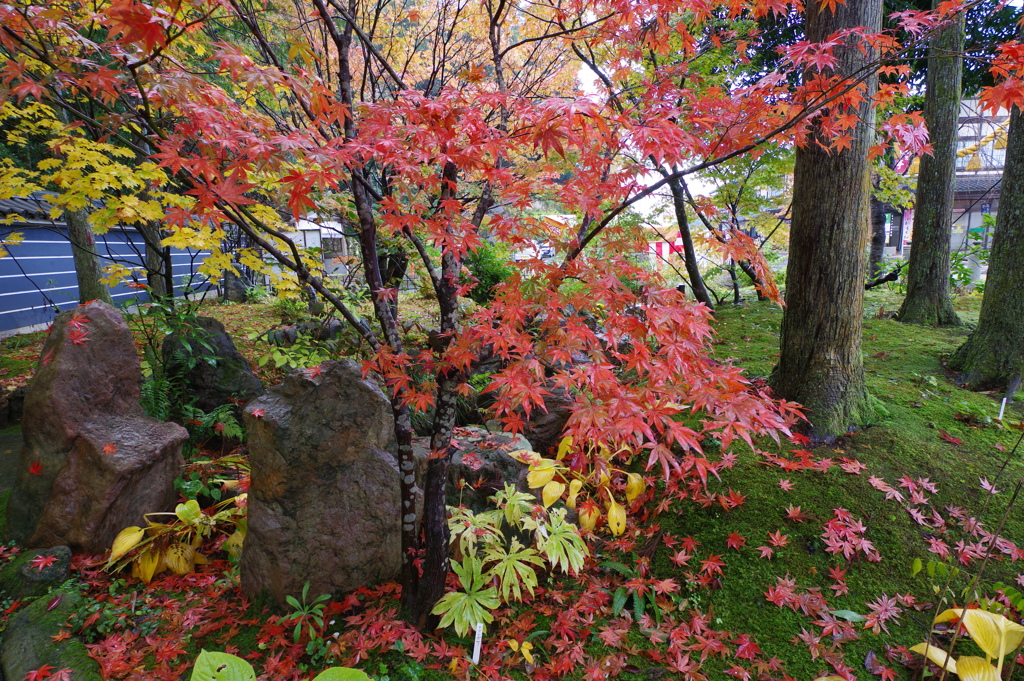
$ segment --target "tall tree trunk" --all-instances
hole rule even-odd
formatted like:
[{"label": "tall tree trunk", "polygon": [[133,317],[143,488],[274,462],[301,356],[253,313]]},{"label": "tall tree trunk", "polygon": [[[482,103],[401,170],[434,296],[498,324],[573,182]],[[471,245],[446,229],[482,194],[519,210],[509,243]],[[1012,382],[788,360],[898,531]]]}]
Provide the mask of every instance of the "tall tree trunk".
[{"label": "tall tree trunk", "polygon": [[155,223],[145,222],[138,227],[143,238],[145,246],[144,263],[146,272],[149,295],[154,298],[162,298],[168,296],[168,285],[164,270],[165,261],[163,251],[160,245],[162,239],[159,228]]},{"label": "tall tree trunk", "polygon": [[[961,12],[932,38],[929,48],[924,114],[934,152],[921,158],[907,280],[907,293],[898,315],[900,321],[908,323],[949,326],[961,323],[952,305],[950,294],[950,247],[955,179],[956,151],[961,94],[962,55],[964,40],[964,12]],[[933,0],[933,8],[938,6],[940,0]]]},{"label": "tall tree trunk", "polygon": [[871,240],[870,245],[868,268],[868,279],[873,280],[881,276],[883,268],[882,264],[884,256],[885,236],[885,205],[872,195],[870,199]]},{"label": "tall tree trunk", "polygon": [[714,304],[708,292],[699,269],[695,250],[686,213],[684,192],[679,179],[675,178],[668,183],[672,195],[673,205],[676,216],[679,234],[683,244],[684,263],[695,300],[704,304],[710,309],[714,309]]},{"label": "tall tree trunk", "polygon": [[746,276],[747,276],[755,287],[758,301],[764,301],[769,299],[763,292],[764,287],[763,282],[752,265],[749,260],[740,260],[737,263]]},{"label": "tall tree trunk", "polygon": [[[829,440],[868,420],[869,401],[865,383],[861,349],[863,305],[870,179],[867,151],[871,143],[874,114],[869,100],[859,106],[860,123],[856,127],[850,147],[840,152],[825,150],[816,142],[824,140],[816,123],[810,139],[796,153],[790,247],[786,284],[786,307],[781,328],[780,358],[771,378],[771,386],[780,397],[804,404],[812,427],[812,438]],[[812,42],[826,41],[833,32],[860,26],[877,30],[881,22],[882,0],[861,0],[827,8],[821,0],[809,0],[806,4],[807,39]],[[875,57],[871,50],[861,52],[859,44],[836,49],[838,75],[857,75]],[[872,76],[865,83],[867,101],[873,96],[878,82]]]},{"label": "tall tree trunk", "polygon": [[961,380],[976,389],[990,389],[1015,384],[1024,372],[1024,268],[1021,264],[1024,260],[1024,123],[1020,109],[1014,107],[1011,116],[1001,194],[979,322],[967,340],[950,358],[949,367],[961,373]]},{"label": "tall tree trunk", "polygon": [[88,212],[84,210],[74,211],[66,210],[64,214],[69,233],[76,273],[80,303],[98,299],[109,304],[114,304],[108,288],[100,282],[101,268],[96,252],[95,237],[91,226],[88,221]]}]

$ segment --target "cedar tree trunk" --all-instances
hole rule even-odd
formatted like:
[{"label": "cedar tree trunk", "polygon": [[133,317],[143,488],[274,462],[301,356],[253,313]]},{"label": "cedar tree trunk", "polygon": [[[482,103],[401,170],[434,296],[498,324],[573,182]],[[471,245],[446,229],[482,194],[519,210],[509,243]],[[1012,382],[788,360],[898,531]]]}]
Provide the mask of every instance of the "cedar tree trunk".
[{"label": "cedar tree trunk", "polygon": [[75,211],[66,210],[64,214],[70,238],[78,286],[79,298],[81,303],[94,300],[99,300],[112,305],[113,301],[109,291],[100,281],[101,269],[96,252],[94,232],[88,221],[88,213],[84,210]]},{"label": "cedar tree trunk", "polygon": [[1024,253],[1024,124],[1020,110],[1014,106],[1011,116],[1000,201],[979,322],[967,340],[950,358],[949,367],[961,373],[961,381],[976,389],[989,389],[1015,384],[1024,370]]},{"label": "cedar tree trunk", "polygon": [[885,205],[872,195],[870,199],[871,238],[868,268],[868,280],[874,280],[882,275],[882,263],[884,255],[885,237]]},{"label": "cedar tree trunk", "polygon": [[[823,149],[818,143],[822,136],[816,122],[810,140],[796,152],[789,259],[786,280],[786,307],[780,333],[780,358],[771,378],[771,386],[780,397],[805,405],[815,439],[830,440],[869,419],[869,400],[865,384],[861,348],[864,280],[866,264],[870,178],[867,151],[873,139],[873,108],[868,100],[859,106],[859,120],[849,147],[839,152]],[[806,2],[807,40],[821,43],[836,31],[862,26],[877,30],[881,22],[882,0],[860,0],[835,6],[834,12],[818,0]],[[859,44],[836,49],[838,75],[865,77],[861,71],[874,57],[872,50],[862,54]],[[863,83],[869,100],[878,86],[873,75]]]},{"label": "cedar tree trunk", "polygon": [[[945,326],[960,325],[961,321],[953,308],[950,295],[950,246],[955,178],[956,151],[961,94],[962,54],[964,42],[964,12],[960,12],[932,38],[929,48],[924,114],[934,152],[921,158],[907,280],[907,293],[898,315],[900,322]],[[939,4],[939,0],[933,0],[933,8]]]}]

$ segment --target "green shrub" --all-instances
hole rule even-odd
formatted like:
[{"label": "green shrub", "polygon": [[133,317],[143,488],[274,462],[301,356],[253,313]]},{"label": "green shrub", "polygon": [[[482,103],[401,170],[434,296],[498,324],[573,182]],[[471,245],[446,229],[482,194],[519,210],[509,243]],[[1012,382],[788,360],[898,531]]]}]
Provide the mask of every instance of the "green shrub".
[{"label": "green shrub", "polygon": [[469,293],[469,297],[480,305],[485,305],[494,299],[494,287],[507,279],[515,271],[510,263],[509,254],[502,247],[485,243],[474,252],[467,253],[464,263],[472,275],[478,281],[476,287]]}]

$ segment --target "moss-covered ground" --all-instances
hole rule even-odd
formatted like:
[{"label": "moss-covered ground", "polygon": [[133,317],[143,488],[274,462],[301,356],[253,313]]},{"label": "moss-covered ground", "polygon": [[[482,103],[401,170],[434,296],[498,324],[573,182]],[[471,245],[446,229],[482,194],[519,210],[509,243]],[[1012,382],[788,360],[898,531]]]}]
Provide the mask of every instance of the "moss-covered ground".
[{"label": "moss-covered ground", "polygon": [[[941,596],[957,603],[984,563],[978,589],[991,594],[996,581],[1013,582],[1022,563],[999,551],[987,562],[969,550],[981,540],[969,531],[972,518],[1011,542],[1024,545],[1024,511],[1007,507],[1016,482],[1024,476],[1024,450],[1010,455],[1021,433],[1015,426],[1024,416],[1019,400],[1008,406],[1002,422],[997,420],[1001,395],[974,393],[957,388],[944,368],[942,359],[966,339],[968,328],[935,329],[903,325],[887,317],[899,304],[899,296],[883,290],[867,293],[863,347],[869,389],[875,400],[876,420],[829,447],[758,441],[759,453],[740,446],[736,465],[710,481],[710,491],[742,495],[742,503],[728,511],[717,503],[705,508],[686,499],[655,510],[664,498],[662,482],[645,509],[649,515],[631,541],[594,541],[596,560],[587,578],[550,581],[533,601],[500,612],[485,639],[485,649],[500,650],[498,667],[471,668],[463,659],[472,641],[449,632],[420,638],[396,627],[392,591],[366,592],[327,611],[336,622],[324,629],[319,664],[331,655],[389,679],[483,678],[488,673],[516,678],[545,678],[545,663],[569,655],[568,678],[643,680],[684,677],[673,671],[665,655],[670,640],[652,623],[612,617],[610,597],[596,599],[584,624],[575,623],[565,644],[554,643],[552,632],[602,588],[613,591],[622,583],[595,563],[609,559],[633,566],[649,560],[652,580],[674,580],[680,591],[660,598],[667,617],[692,625],[693,612],[702,612],[725,652],[704,652],[693,638],[686,640],[696,673],[711,679],[749,674],[749,678],[810,680],[835,671],[818,652],[834,648],[857,677],[872,677],[864,662],[871,652],[900,678],[910,679],[916,672],[901,665],[897,647],[923,641],[934,603]],[[310,663],[308,652],[288,646],[292,632],[274,619],[282,613],[264,602],[250,603],[238,595],[233,569],[224,561],[202,570],[196,586],[177,578],[157,582],[145,591],[133,579],[121,586],[83,561],[82,581],[100,602],[128,602],[162,603],[182,612],[203,608],[193,629],[157,629],[149,635],[178,633],[182,654],[172,659],[181,666],[203,647],[246,654],[272,679],[273,659],[292,657]],[[781,310],[773,304],[750,302],[716,311],[716,358],[735,361],[753,381],[768,377],[777,356]],[[850,560],[829,552],[824,526],[842,508],[866,528],[861,536],[877,550],[877,563],[860,551]],[[221,318],[237,338],[279,322],[265,304],[204,307],[204,312]],[[781,578],[795,581],[794,594],[821,592],[828,606],[809,615],[770,602],[766,594]],[[859,638],[843,642],[822,633],[821,616],[831,610],[850,619]],[[885,621],[877,634],[859,620],[898,596],[900,614]],[[938,539],[951,552],[943,564],[960,572],[949,582],[923,566],[943,558],[930,549]],[[533,640],[536,667],[508,649],[505,638]],[[976,322],[981,297],[968,296],[955,301],[963,320]],[[759,667],[739,653],[743,634],[760,646]],[[779,467],[769,456],[805,457],[809,467]],[[258,340],[238,342],[242,352],[254,359],[265,350]],[[696,582],[709,560],[723,565],[703,586]],[[159,665],[152,652],[141,656],[137,664],[152,669]],[[821,650],[798,639],[820,636]],[[110,627],[115,634],[130,638],[132,629]],[[994,495],[983,489],[982,480],[1001,491]],[[224,625],[205,631],[219,617]],[[92,632],[95,642],[111,640]],[[143,678],[126,673],[110,678]]]}]

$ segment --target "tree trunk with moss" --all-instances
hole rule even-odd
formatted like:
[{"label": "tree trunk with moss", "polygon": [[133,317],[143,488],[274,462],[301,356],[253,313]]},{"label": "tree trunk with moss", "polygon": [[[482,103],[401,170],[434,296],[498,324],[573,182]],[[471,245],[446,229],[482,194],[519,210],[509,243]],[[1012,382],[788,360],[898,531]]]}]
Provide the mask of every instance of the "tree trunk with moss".
[{"label": "tree trunk with moss", "polygon": [[[859,106],[860,119],[848,148],[839,152],[823,149],[817,142],[829,143],[815,121],[809,141],[796,152],[789,259],[786,278],[786,307],[781,328],[779,362],[771,377],[771,386],[780,397],[801,403],[806,408],[813,438],[828,441],[869,420],[869,399],[866,388],[861,349],[863,299],[869,219],[870,174],[867,152],[873,140],[873,109],[867,101]],[[877,29],[881,24],[882,0],[863,0],[835,6],[834,12],[815,0],[807,2],[807,40],[821,43],[836,31],[861,26]],[[853,42],[837,50],[837,74],[858,77],[876,55],[870,50],[865,54]],[[869,99],[878,83],[872,76],[865,82]]]},{"label": "tree trunk with moss", "polygon": [[113,304],[110,292],[100,280],[102,272],[96,251],[95,237],[91,226],[88,221],[88,213],[83,210],[78,211],[66,210],[64,214],[71,242],[80,302],[99,300],[109,304]]},{"label": "tree trunk with moss", "polygon": [[885,204],[872,195],[870,199],[871,240],[870,245],[868,268],[868,279],[872,280],[882,276],[883,272],[884,249],[885,245],[885,227],[886,215]]},{"label": "tree trunk with moss", "polygon": [[950,358],[949,367],[960,373],[960,381],[975,389],[1001,388],[1018,383],[1024,370],[1024,261],[1024,121],[1020,110],[1014,106],[1011,116],[1001,194],[979,322],[967,340]]},{"label": "tree trunk with moss", "polygon": [[[961,92],[962,55],[964,42],[964,13],[960,13],[932,38],[929,48],[924,114],[934,152],[921,158],[907,280],[907,293],[898,315],[901,322],[929,325],[949,326],[962,324],[952,305],[949,280],[950,270],[950,247],[955,180],[955,167]],[[933,0],[934,8],[940,0]]]}]

